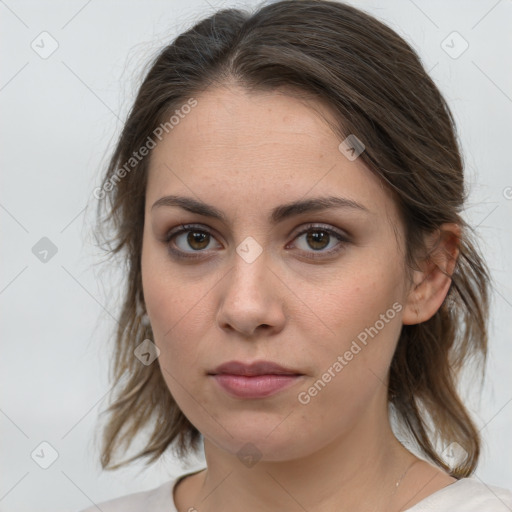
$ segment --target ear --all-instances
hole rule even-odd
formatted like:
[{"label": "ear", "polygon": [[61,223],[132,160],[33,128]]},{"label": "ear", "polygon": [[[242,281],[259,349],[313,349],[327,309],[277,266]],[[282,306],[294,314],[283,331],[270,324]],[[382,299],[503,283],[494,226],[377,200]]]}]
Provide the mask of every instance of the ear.
[{"label": "ear", "polygon": [[460,225],[453,223],[446,223],[426,238],[427,254],[421,264],[419,270],[414,270],[413,279],[405,305],[402,319],[403,325],[419,324],[429,319],[437,312],[444,300],[451,284],[451,279],[459,254],[459,247],[461,232]]}]

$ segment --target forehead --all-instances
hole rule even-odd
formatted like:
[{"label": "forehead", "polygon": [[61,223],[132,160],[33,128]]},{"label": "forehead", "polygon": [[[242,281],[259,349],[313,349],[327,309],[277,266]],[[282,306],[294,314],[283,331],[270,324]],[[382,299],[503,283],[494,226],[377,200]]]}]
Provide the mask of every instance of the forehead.
[{"label": "forehead", "polygon": [[[198,97],[198,106],[202,111],[202,116],[190,116],[194,121],[194,126],[198,131],[197,135],[204,139],[205,143],[209,141],[219,142],[223,138],[227,144],[239,141],[247,142],[247,136],[263,138],[278,131],[283,135],[290,134],[308,137],[316,137],[329,131],[322,116],[333,118],[326,105],[304,93],[300,94],[292,89],[282,89],[270,91],[248,91],[240,86],[232,85],[227,85],[219,88],[210,89]],[[213,127],[217,128],[222,127],[222,131],[214,133],[210,130]]]},{"label": "forehead", "polygon": [[338,148],[340,140],[326,121],[336,124],[336,120],[325,104],[311,98],[302,98],[279,91],[251,93],[240,87],[227,86],[209,90],[196,97],[197,105],[184,114],[152,152],[147,190],[148,205],[164,194],[184,193],[195,196],[206,202],[227,207],[232,203],[241,208],[245,205],[261,209],[262,202],[283,204],[283,198],[294,200],[309,195],[330,195],[336,193],[359,202],[366,202],[372,211],[387,210],[393,207],[381,182],[365,165],[360,158],[350,162]]},{"label": "forehead", "polygon": [[[322,115],[330,117],[328,109],[317,101],[310,99],[299,99],[282,91],[260,92],[252,93],[238,86],[227,86],[208,90],[196,98],[197,105],[174,126],[167,137],[167,150],[172,150],[176,154],[186,147],[195,149],[186,153],[191,162],[201,160],[203,164],[212,155],[216,161],[223,157],[228,160],[250,164],[253,157],[264,158],[268,155],[275,155],[280,150],[297,153],[300,145],[305,144],[311,159],[316,160],[326,148],[336,145],[336,139],[328,127]],[[165,151],[162,144],[155,150],[156,154]]]}]

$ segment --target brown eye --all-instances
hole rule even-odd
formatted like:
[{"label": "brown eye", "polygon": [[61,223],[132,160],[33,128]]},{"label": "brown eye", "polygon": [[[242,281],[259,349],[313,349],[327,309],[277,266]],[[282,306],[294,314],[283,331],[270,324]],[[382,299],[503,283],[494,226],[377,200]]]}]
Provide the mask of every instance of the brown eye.
[{"label": "brown eye", "polygon": [[313,259],[332,256],[342,250],[349,241],[349,237],[333,229],[320,226],[310,225],[296,236],[294,244],[300,251],[304,253],[305,257]]},{"label": "brown eye", "polygon": [[210,240],[210,235],[207,233],[199,231],[189,231],[186,239],[187,243],[192,249],[197,250],[205,249],[208,245]]},{"label": "brown eye", "polygon": [[[181,225],[181,229],[170,232],[167,236],[165,240],[168,246],[168,250],[174,255],[178,257],[187,258],[202,257],[201,253],[208,253],[209,249],[216,248],[212,242],[217,241],[210,232],[204,229],[189,225]],[[222,246],[217,242],[217,248]]]},{"label": "brown eye", "polygon": [[307,237],[306,239],[308,244],[312,249],[316,250],[320,250],[325,248],[328,244],[330,240],[330,235],[327,231],[321,230],[312,230],[307,233]]}]

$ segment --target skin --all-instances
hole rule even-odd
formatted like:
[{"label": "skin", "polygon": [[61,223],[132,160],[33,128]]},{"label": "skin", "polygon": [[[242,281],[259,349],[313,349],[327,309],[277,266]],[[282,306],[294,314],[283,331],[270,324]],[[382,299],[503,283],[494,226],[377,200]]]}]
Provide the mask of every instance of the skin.
[{"label": "skin", "polygon": [[[331,115],[326,105],[280,92],[250,93],[235,84],[208,90],[197,97],[198,105],[168,133],[152,152],[148,179],[142,255],[142,270],[144,297],[165,382],[182,411],[203,435],[207,469],[182,480],[175,488],[174,499],[179,511],[239,511],[241,502],[246,512],[268,510],[346,511],[363,510],[403,510],[456,480],[413,455],[396,440],[390,428],[387,406],[387,374],[402,325],[422,322],[434,315],[447,294],[457,250],[458,225],[442,225],[442,236],[426,240],[431,246],[438,241],[432,260],[414,272],[412,282],[407,281],[404,266],[404,234],[395,202],[359,157],[352,162],[338,150],[339,140],[324,120]],[[229,396],[206,374],[223,362],[269,360],[304,374],[293,386],[265,399],[242,399]],[[297,400],[298,393],[309,389],[365,329],[373,324],[397,302],[403,307],[306,406]],[[368,209],[340,208],[299,214],[274,225],[267,219],[272,208],[293,201],[328,195],[349,198]],[[189,197],[213,205],[225,214],[226,222],[171,206],[151,207],[159,198],[172,194]],[[211,233],[203,241],[187,243],[187,233],[166,242],[167,233],[187,222],[201,225],[189,230]],[[248,236],[255,238],[263,252],[250,264],[235,251]],[[236,455],[247,442],[255,445],[262,459],[249,468]],[[322,225],[309,230],[312,234],[331,229],[347,236],[345,243],[324,233],[315,246],[302,231],[311,223]],[[169,247],[199,258],[181,259],[169,253]],[[395,484],[406,473],[394,495]],[[330,248],[341,251],[326,256]]]}]

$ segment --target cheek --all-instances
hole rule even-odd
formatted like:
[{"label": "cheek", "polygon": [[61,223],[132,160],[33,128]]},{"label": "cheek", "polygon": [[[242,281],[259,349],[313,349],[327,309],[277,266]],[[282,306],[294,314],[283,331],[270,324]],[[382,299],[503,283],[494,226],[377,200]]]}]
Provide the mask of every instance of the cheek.
[{"label": "cheek", "polygon": [[160,351],[158,359],[162,375],[170,392],[181,409],[188,412],[198,405],[191,398],[190,392],[195,388],[195,382],[204,365],[200,358],[201,351],[198,346],[197,340],[204,338],[202,331],[204,327],[202,304],[194,300],[194,289],[189,289],[188,293],[179,292],[180,288],[175,279],[159,279],[152,275],[145,280],[145,298],[154,338],[153,341]]},{"label": "cheek", "polygon": [[[155,343],[161,351],[163,359],[172,363],[176,368],[181,364],[193,364],[198,354],[197,340],[202,338],[202,332],[207,324],[206,298],[204,296],[204,286],[185,284],[181,285],[174,279],[157,279],[151,277],[146,280],[144,289],[146,304],[151,323]],[[187,290],[185,294],[184,290],[185,286]]]},{"label": "cheek", "polygon": [[[194,305],[196,303],[193,285],[188,284],[177,272],[172,272],[173,268],[165,258],[165,250],[154,245],[151,241],[143,247],[141,260],[142,276],[142,285],[147,312],[151,321],[151,325],[155,343],[161,352],[160,360],[168,366],[171,362],[180,361],[186,354],[183,349],[190,345],[183,336],[186,326],[190,327],[190,321],[195,313]],[[173,357],[168,356],[172,347]]]},{"label": "cheek", "polygon": [[299,390],[302,394],[297,397],[306,415],[320,419],[316,424],[322,424],[321,418],[335,414],[336,420],[333,425],[334,430],[346,430],[363,415],[375,410],[374,402],[382,399],[384,403],[387,392],[387,376],[396,345],[402,326],[400,313],[401,305],[397,302],[390,304],[383,298],[379,301],[368,298],[367,304],[347,300],[328,307],[334,316],[329,326],[337,335],[336,339],[332,336],[310,346],[308,359],[314,361],[318,372]]},{"label": "cheek", "polygon": [[[304,282],[301,286],[303,302],[309,306],[300,317],[302,323],[301,330],[310,341],[307,358],[315,362],[318,373],[310,382],[315,382],[320,379],[328,382],[324,390],[322,383],[317,384],[322,396],[319,401],[343,403],[356,409],[385,383],[388,370],[402,326],[401,315],[403,308],[400,288],[397,284],[401,278],[400,270],[389,254],[381,253],[381,258],[368,257],[357,261],[347,261],[344,269],[336,272],[329,282],[319,283]],[[311,309],[318,319],[312,323]]]},{"label": "cheek", "polygon": [[[310,331],[314,328],[323,339],[332,341],[338,339],[344,344],[372,325],[396,303],[402,303],[402,290],[398,284],[402,278],[399,268],[391,254],[383,254],[379,257],[375,257],[371,254],[345,260],[341,266],[330,273],[329,279],[304,279],[300,284],[300,297],[304,305],[304,313],[296,318],[303,318],[303,327]],[[398,314],[395,307],[387,316],[385,320],[393,320]],[[316,321],[312,321],[312,314],[316,317]]]}]

